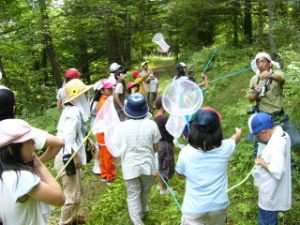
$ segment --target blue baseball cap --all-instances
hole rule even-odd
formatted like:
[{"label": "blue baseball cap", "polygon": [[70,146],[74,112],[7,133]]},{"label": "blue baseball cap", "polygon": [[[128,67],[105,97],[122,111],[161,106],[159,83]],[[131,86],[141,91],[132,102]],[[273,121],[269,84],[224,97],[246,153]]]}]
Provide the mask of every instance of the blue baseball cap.
[{"label": "blue baseball cap", "polygon": [[198,129],[202,131],[203,132],[207,132],[209,133],[214,131],[218,128],[220,127],[220,121],[218,115],[215,111],[209,110],[205,110],[201,109],[197,111],[195,116],[195,120],[198,125]]},{"label": "blue baseball cap", "polygon": [[271,115],[267,113],[261,112],[258,113],[253,115],[248,119],[248,123],[249,129],[251,134],[248,136],[247,141],[249,141],[257,134],[264,130],[272,128],[274,125],[273,119]]}]

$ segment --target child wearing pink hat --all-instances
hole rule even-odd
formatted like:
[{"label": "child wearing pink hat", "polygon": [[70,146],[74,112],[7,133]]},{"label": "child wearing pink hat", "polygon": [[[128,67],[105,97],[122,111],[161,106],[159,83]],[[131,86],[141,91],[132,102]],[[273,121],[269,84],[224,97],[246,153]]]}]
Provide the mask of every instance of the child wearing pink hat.
[{"label": "child wearing pink hat", "polygon": [[[108,184],[112,182],[116,179],[117,175],[117,172],[116,167],[114,162],[114,158],[108,150],[106,146],[105,140],[104,133],[97,133],[96,135],[99,146],[100,152],[99,157],[101,173],[101,181],[104,182],[108,182]],[[113,85],[110,81],[106,79],[101,79],[100,82],[99,91],[100,95],[97,107],[97,111],[99,112],[108,97],[112,95],[113,89],[112,91]]]},{"label": "child wearing pink hat", "polygon": [[22,225],[20,224],[37,225],[47,225],[47,216],[44,211],[45,207],[44,203],[57,206],[64,205],[65,198],[62,189],[52,175],[34,153],[34,145],[38,138],[35,132],[27,122],[17,119],[8,119],[0,121],[0,198],[2,203],[0,205],[0,221],[6,224]]},{"label": "child wearing pink hat", "polygon": [[[37,149],[41,149],[45,146],[47,146],[47,148],[44,152],[40,157],[40,160],[44,163],[55,157],[55,156],[59,151],[63,145],[64,143],[62,140],[46,131],[35,128],[31,128],[35,130],[36,136],[38,136],[35,143],[35,148]],[[12,90],[5,86],[1,85],[0,86],[0,121],[7,119],[11,119],[15,118],[16,104],[15,96]]]}]

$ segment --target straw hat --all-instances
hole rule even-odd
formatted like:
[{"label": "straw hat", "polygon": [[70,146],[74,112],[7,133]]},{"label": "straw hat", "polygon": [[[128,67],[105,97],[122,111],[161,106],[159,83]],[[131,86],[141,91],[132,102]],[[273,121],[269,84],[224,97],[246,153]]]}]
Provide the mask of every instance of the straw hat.
[{"label": "straw hat", "polygon": [[72,80],[66,83],[65,88],[66,95],[66,99],[64,102],[64,104],[69,102],[73,100],[86,92],[91,88],[94,86],[92,85],[85,85],[81,80],[77,79],[72,79]]}]

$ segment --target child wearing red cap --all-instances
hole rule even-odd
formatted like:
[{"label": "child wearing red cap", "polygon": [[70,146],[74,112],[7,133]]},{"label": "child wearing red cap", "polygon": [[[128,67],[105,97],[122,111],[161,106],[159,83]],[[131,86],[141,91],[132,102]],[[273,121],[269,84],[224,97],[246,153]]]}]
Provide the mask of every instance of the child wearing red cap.
[{"label": "child wearing red cap", "polygon": [[0,220],[5,224],[21,225],[25,224],[30,225],[46,225],[49,214],[48,209],[44,203],[57,206],[64,205],[65,198],[61,187],[48,170],[34,153],[34,144],[38,137],[29,124],[22,120],[16,119],[7,119],[0,121],[0,197],[1,201],[0,208]]},{"label": "child wearing red cap", "polygon": [[[64,75],[65,76],[65,80],[64,84],[71,80],[74,79],[79,79],[81,77],[81,73],[76,69],[75,68],[71,68],[67,70]],[[63,103],[66,98],[66,94],[64,89],[64,85],[58,90],[56,98],[57,100],[57,109],[60,110],[63,108]]]},{"label": "child wearing red cap", "polygon": [[127,88],[128,94],[139,93],[140,87],[140,85],[134,83],[134,82],[130,82],[127,84]]},{"label": "child wearing red cap", "polygon": [[142,77],[139,72],[140,71],[136,71],[136,70],[132,72],[132,76],[134,80],[134,84],[138,85],[139,87],[139,91],[138,91],[139,93],[144,95],[145,97],[146,98],[147,98],[146,93],[145,87],[144,85],[144,81],[146,81],[146,79],[152,74],[150,73],[144,74]]}]

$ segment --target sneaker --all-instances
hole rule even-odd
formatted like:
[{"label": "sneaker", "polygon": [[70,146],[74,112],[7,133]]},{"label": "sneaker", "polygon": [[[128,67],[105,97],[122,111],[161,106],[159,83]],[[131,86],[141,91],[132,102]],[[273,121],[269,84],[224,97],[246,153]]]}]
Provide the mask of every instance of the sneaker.
[{"label": "sneaker", "polygon": [[101,178],[101,182],[105,183],[109,181],[108,180],[103,178]]},{"label": "sneaker", "polygon": [[113,185],[113,181],[107,181],[106,184],[108,186],[112,186]]},{"label": "sneaker", "polygon": [[92,169],[92,173],[96,175],[100,175],[101,173],[100,167],[96,165],[94,165]]},{"label": "sneaker", "polygon": [[168,194],[168,190],[166,189],[164,190],[160,190],[160,195],[167,195]]}]

